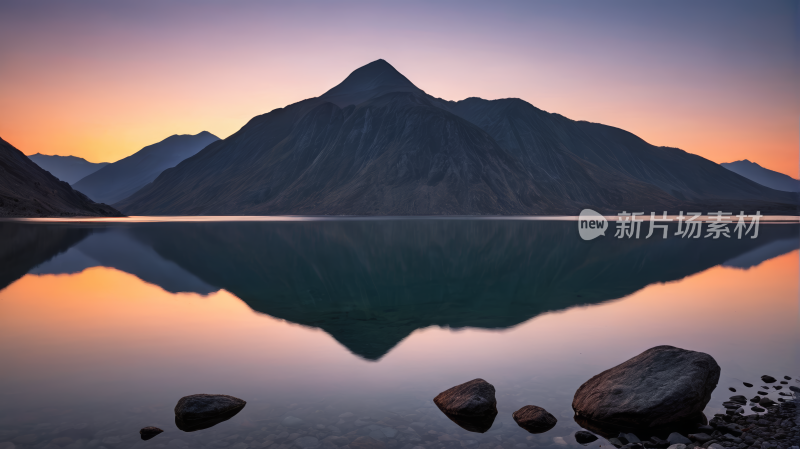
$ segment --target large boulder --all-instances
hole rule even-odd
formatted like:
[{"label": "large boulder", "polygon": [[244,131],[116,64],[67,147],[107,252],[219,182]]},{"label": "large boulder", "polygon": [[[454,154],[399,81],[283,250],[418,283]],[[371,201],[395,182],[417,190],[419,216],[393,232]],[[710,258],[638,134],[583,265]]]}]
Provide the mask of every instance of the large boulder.
[{"label": "large boulder", "polygon": [[574,397],[572,406],[577,416],[590,422],[627,428],[652,429],[702,419],[702,411],[708,403],[720,377],[720,367],[710,355],[669,346],[659,346],[650,349],[623,363],[593,377],[579,388]]},{"label": "large boulder", "polygon": [[243,409],[246,404],[244,400],[232,396],[212,394],[196,394],[181,398],[178,402],[174,410],[176,418],[176,424],[181,430],[188,431],[193,431],[207,428],[229,419]]},{"label": "large boulder", "polygon": [[495,388],[489,383],[482,379],[475,379],[473,380],[453,387],[441,393],[434,398],[434,402],[438,408],[447,414],[466,416],[481,416],[494,413],[497,413],[495,393]]},{"label": "large boulder", "polygon": [[483,433],[490,429],[497,414],[495,388],[483,379],[476,379],[451,388],[441,393],[434,398],[434,402],[441,411],[452,421],[464,429],[472,432]]}]

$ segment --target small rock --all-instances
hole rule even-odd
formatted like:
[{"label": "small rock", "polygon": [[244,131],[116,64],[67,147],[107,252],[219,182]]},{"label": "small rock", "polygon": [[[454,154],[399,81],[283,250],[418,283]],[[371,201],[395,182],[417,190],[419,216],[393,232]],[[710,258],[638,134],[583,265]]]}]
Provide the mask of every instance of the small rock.
[{"label": "small rock", "polygon": [[735,402],[742,404],[746,404],[747,400],[745,396],[741,395],[738,395],[730,397],[730,401]]},{"label": "small rock", "polygon": [[581,431],[576,432],[574,436],[577,443],[584,445],[595,441],[599,438],[590,432],[581,430]]},{"label": "small rock", "polygon": [[764,398],[763,397],[759,403],[762,407],[770,407],[777,404],[776,402],[769,398],[765,398],[767,397]]},{"label": "small rock", "polygon": [[683,444],[687,445],[692,443],[692,441],[687,438],[679,433],[675,432],[673,432],[667,437],[667,441],[672,445],[679,444]]},{"label": "small rock", "polygon": [[624,433],[626,434],[622,434],[629,444],[636,444],[641,443],[641,441],[635,434],[629,433]]},{"label": "small rock", "polygon": [[381,442],[367,436],[360,436],[353,441],[349,444],[350,448],[355,449],[384,449],[385,445]]},{"label": "small rock", "polygon": [[717,443],[713,443],[708,446],[707,445],[707,449],[726,449],[726,448]]},{"label": "small rock", "polygon": [[518,425],[529,432],[537,434],[545,432],[553,428],[557,424],[557,419],[551,414],[544,409],[540,407],[532,405],[528,405],[516,411],[511,415]]},{"label": "small rock", "polygon": [[666,449],[686,449],[686,444],[672,444]]},{"label": "small rock", "polygon": [[736,389],[732,387],[729,387],[729,390],[733,392],[736,392]]},{"label": "small rock", "polygon": [[299,447],[303,449],[312,449],[318,447],[320,444],[318,439],[314,437],[310,436],[304,436],[298,438],[294,440],[294,444]]},{"label": "small rock", "polygon": [[800,387],[794,386],[788,386],[789,390],[794,391],[792,392],[800,393]]},{"label": "small rock", "polygon": [[753,387],[753,384],[745,382],[743,382],[743,385],[749,388]]},{"label": "small rock", "polygon": [[148,426],[143,428],[139,431],[141,439],[144,440],[148,440],[163,432],[163,430],[159,428],[151,426]]},{"label": "small rock", "polygon": [[772,383],[776,382],[776,379],[774,377],[767,375],[763,375],[762,377],[761,375],[761,380],[766,383]]},{"label": "small rock", "polygon": [[757,413],[761,413],[765,411],[766,410],[757,406],[753,406],[752,408],[751,406],[751,410]]},{"label": "small rock", "polygon": [[302,425],[304,421],[301,419],[290,415],[288,416],[287,416],[283,419],[282,424],[287,427],[296,427]]},{"label": "small rock", "polygon": [[774,388],[772,389],[778,390],[780,390],[784,387],[777,385],[772,387]]},{"label": "small rock", "polygon": [[448,414],[464,416],[480,416],[498,412],[496,406],[495,389],[491,384],[482,379],[476,379],[453,387],[441,393],[434,398],[434,402],[440,410]]},{"label": "small rock", "polygon": [[792,380],[793,379],[789,376],[784,376],[784,379],[788,381],[788,380]]},{"label": "small rock", "polygon": [[711,440],[713,438],[709,435],[704,433],[699,433],[695,434],[689,434],[688,437],[689,439],[701,444],[705,443]]},{"label": "small rock", "polygon": [[767,392],[761,391],[756,392],[760,395],[764,396],[768,394]]}]

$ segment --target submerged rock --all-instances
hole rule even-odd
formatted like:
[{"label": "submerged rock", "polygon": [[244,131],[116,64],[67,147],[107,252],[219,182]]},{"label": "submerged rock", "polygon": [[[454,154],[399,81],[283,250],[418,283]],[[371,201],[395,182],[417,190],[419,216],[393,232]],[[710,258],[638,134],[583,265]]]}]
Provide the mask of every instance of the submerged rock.
[{"label": "submerged rock", "polygon": [[246,404],[244,400],[234,397],[226,395],[197,394],[184,397],[179,400],[175,408],[176,424],[180,429],[188,432],[207,428],[229,419],[234,416],[243,409]]},{"label": "submerged rock", "polygon": [[576,440],[576,442],[582,445],[588,444],[598,439],[598,437],[591,433],[587,431],[582,430],[577,432],[576,432],[574,436]]},{"label": "submerged rock", "polygon": [[453,387],[441,393],[434,398],[434,402],[440,410],[448,414],[463,416],[481,416],[493,413],[497,413],[495,393],[495,388],[489,383],[482,379],[475,379],[473,380]]},{"label": "submerged rock", "polygon": [[163,430],[159,428],[152,426],[148,426],[140,429],[139,433],[142,440],[148,440],[163,432]]},{"label": "submerged rock", "polygon": [[761,375],[761,380],[766,383],[772,383],[776,382],[776,379],[774,377],[767,375],[763,375],[762,377]]},{"label": "submerged rock", "polygon": [[699,419],[719,380],[720,367],[710,355],[669,346],[659,346],[650,349],[627,361],[595,376],[581,386],[575,394],[572,406],[578,416],[594,422],[630,428],[658,428]]},{"label": "submerged rock", "polygon": [[521,427],[531,433],[537,434],[545,432],[553,428],[557,424],[557,419],[551,414],[544,409],[540,407],[532,405],[527,405],[514,412],[512,416],[516,423]]}]

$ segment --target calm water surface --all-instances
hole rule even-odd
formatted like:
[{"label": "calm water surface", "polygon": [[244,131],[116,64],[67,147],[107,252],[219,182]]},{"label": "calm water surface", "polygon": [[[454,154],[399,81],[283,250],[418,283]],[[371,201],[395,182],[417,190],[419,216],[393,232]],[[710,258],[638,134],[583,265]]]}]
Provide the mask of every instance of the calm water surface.
[{"label": "calm water surface", "polygon": [[[571,401],[575,390],[592,376],[651,347],[666,344],[710,353],[722,367],[722,377],[705,414],[719,413],[731,387],[760,378],[761,374],[800,376],[797,224],[762,224],[758,239],[641,240],[579,240],[576,223],[516,220],[388,219],[261,222],[43,223],[0,222],[0,448],[70,448],[187,447],[243,449],[249,447],[333,449],[359,435],[372,436],[375,449],[445,448],[520,449],[527,447],[577,447]],[[431,402],[437,393],[479,376],[497,388],[499,416],[486,434],[468,432],[447,419]],[[224,393],[245,399],[249,404],[232,419],[205,430],[187,433],[175,427],[173,408],[179,397],[197,393]],[[543,434],[532,435],[515,425],[511,413],[527,403],[542,406],[558,418],[557,427]],[[167,431],[150,441],[140,441],[137,430],[152,424]],[[592,447],[609,444],[602,437]],[[347,439],[323,440],[333,434]]]}]

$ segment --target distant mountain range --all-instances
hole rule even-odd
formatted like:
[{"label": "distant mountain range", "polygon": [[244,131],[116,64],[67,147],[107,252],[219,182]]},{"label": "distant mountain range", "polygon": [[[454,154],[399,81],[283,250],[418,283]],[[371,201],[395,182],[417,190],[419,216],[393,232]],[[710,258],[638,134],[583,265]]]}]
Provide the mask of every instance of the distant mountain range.
[{"label": "distant mountain range", "polygon": [[[570,120],[560,115],[548,113],[518,99],[445,101],[428,95],[382,59],[355,70],[343,82],[317,98],[307,99],[256,117],[229,138],[208,145],[115,206],[126,213],[140,215],[441,215],[504,215],[577,214],[583,207],[613,213],[624,210],[662,211],[697,210],[759,210],[765,213],[797,214],[797,195],[767,188],[703,158],[674,148],[656,147],[623,130],[599,124]],[[97,177],[111,165],[88,177]]]},{"label": "distant mountain range", "polygon": [[722,163],[721,165],[729,170],[760,184],[776,190],[788,192],[800,192],[800,181],[782,173],[767,169],[762,167],[758,164],[745,159],[746,160],[737,161],[729,163]]},{"label": "distant mountain range", "polygon": [[211,133],[204,131],[196,135],[173,135],[157,143],[145,147],[132,155],[104,167],[89,175],[75,183],[74,187],[84,193],[95,201],[112,204],[124,199],[151,182],[166,169],[173,167],[185,159],[194,155],[209,144],[220,139]]},{"label": "distant mountain range", "polygon": [[38,153],[27,157],[42,168],[48,171],[57,178],[70,184],[73,184],[89,174],[93,173],[109,164],[108,162],[98,163],[91,163],[80,157],[72,156],[44,155]]},{"label": "distant mountain range", "polygon": [[39,166],[17,149],[0,138],[0,217],[33,217],[56,216],[122,216],[120,212],[109,206],[93,202],[82,193],[73,189],[68,183],[60,180]]}]

